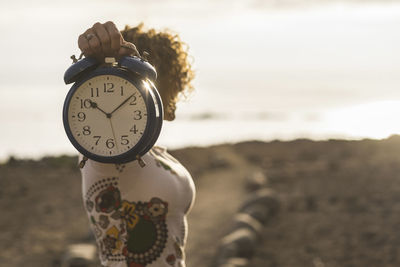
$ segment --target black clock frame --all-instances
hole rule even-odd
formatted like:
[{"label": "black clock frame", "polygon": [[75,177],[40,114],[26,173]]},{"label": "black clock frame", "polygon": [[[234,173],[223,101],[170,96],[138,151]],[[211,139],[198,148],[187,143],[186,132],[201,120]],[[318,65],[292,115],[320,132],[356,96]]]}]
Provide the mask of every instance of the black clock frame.
[{"label": "black clock frame", "polygon": [[[151,149],[158,138],[160,133],[163,121],[163,107],[161,98],[157,90],[152,83],[149,82],[149,89],[144,86],[143,83],[147,78],[143,77],[132,71],[124,68],[112,66],[102,66],[81,76],[78,81],[76,81],[69,91],[66,97],[63,108],[63,120],[64,128],[69,139],[75,148],[86,157],[99,162],[106,163],[113,163],[118,164],[132,161],[145,154]],[[145,129],[141,137],[135,146],[123,154],[112,156],[100,156],[89,151],[82,147],[74,137],[69,124],[68,115],[68,109],[72,98],[79,87],[86,81],[100,75],[114,75],[122,78],[133,84],[137,88],[145,102],[147,110],[147,120]],[[159,117],[156,116],[156,105],[158,107]],[[146,92],[151,89],[151,92]]]}]

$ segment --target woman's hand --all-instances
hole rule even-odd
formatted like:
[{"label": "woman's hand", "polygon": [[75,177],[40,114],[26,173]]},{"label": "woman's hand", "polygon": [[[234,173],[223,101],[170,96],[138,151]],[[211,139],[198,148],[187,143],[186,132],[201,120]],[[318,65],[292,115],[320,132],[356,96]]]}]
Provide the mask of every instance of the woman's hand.
[{"label": "woman's hand", "polygon": [[134,55],[138,55],[135,45],[131,43],[124,40],[121,34],[114,23],[110,21],[103,24],[98,22],[94,24],[91,28],[87,29],[84,33],[79,36],[78,41],[78,45],[85,57],[93,57],[100,61],[103,61],[105,57],[114,57],[119,58],[123,56]]}]

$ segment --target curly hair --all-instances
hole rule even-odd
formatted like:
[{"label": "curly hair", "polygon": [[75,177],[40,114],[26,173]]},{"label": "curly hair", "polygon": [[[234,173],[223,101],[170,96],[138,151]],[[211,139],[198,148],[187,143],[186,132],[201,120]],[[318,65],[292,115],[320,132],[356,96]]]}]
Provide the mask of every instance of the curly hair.
[{"label": "curly hair", "polygon": [[179,95],[185,95],[194,89],[191,83],[194,75],[187,51],[187,46],[182,42],[177,34],[173,34],[167,31],[159,32],[153,29],[146,31],[143,30],[143,22],[135,27],[127,26],[120,32],[125,40],[134,44],[141,55],[148,53],[147,61],[156,68],[158,77],[155,84],[163,101],[165,120],[173,120],[175,116],[176,103],[179,99]]}]

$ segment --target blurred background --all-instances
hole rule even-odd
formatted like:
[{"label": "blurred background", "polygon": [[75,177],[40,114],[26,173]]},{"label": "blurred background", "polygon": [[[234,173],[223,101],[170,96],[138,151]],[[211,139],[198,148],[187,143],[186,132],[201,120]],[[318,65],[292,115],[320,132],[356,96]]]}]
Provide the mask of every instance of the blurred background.
[{"label": "blurred background", "polygon": [[10,1],[0,0],[1,59],[0,70],[0,161],[11,155],[18,157],[39,157],[45,155],[74,154],[75,150],[67,139],[62,126],[61,113],[64,98],[70,87],[63,84],[63,73],[71,65],[70,55],[80,56],[76,38],[96,22],[114,21],[121,30],[126,24],[134,26],[143,21],[147,28],[168,29],[177,33],[188,45],[196,73],[194,93],[178,105],[176,122],[165,124],[159,143],[174,148],[192,145],[203,145],[257,139],[262,140],[308,138],[317,140],[330,138],[353,139],[369,138],[378,139],[399,133],[400,99],[400,1],[381,1],[243,0],[171,0],[155,1],[116,0],[76,1],[40,0],[34,1],[20,0]]}]

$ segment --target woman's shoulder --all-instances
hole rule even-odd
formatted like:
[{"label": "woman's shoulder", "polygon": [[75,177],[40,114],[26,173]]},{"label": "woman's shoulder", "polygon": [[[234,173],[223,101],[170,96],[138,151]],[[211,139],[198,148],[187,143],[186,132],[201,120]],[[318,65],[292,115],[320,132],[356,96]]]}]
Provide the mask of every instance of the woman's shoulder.
[{"label": "woman's shoulder", "polygon": [[153,146],[149,153],[156,157],[160,157],[166,160],[172,161],[176,163],[178,163],[180,162],[169,153],[168,152],[166,147],[157,145],[158,146]]}]

